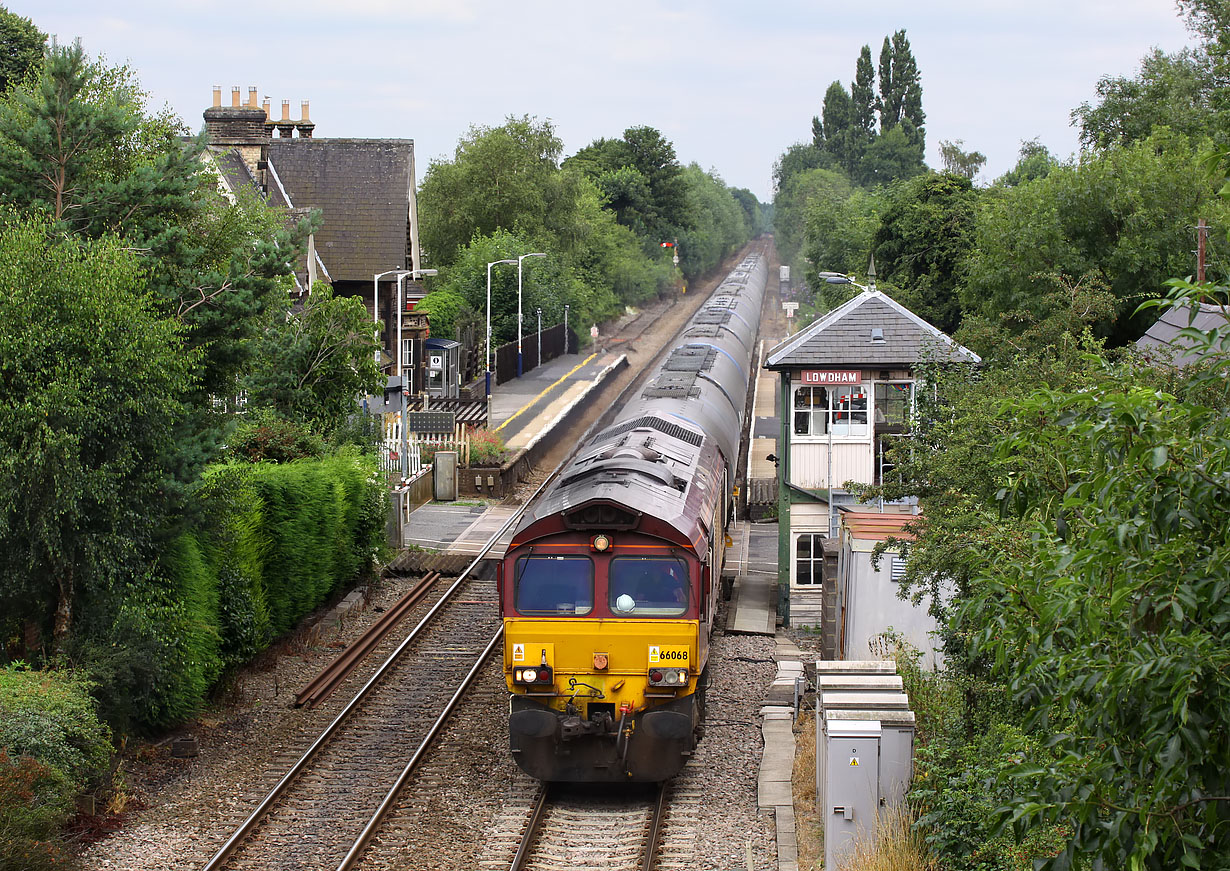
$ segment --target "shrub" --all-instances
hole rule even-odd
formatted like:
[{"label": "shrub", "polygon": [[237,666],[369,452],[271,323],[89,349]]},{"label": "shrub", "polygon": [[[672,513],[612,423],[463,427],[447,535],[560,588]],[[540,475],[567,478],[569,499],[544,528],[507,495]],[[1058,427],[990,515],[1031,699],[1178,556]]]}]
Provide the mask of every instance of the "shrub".
[{"label": "shrub", "polygon": [[491,466],[498,465],[503,461],[506,447],[502,437],[497,433],[484,429],[476,429],[471,431],[470,438],[470,452],[469,461],[471,466]]},{"label": "shrub", "polygon": [[324,441],[303,424],[279,417],[265,410],[259,410],[252,413],[237,425],[230,440],[230,453],[233,457],[250,462],[266,462],[283,463],[299,459],[319,457],[324,453]]},{"label": "shrub", "polygon": [[71,861],[58,842],[58,830],[72,814],[75,797],[106,771],[111,749],[109,731],[96,714],[88,682],[77,673],[65,670],[32,671],[12,666],[0,669],[0,871],[28,871],[70,867]]},{"label": "shrub", "polygon": [[82,675],[68,670],[29,670],[19,666],[0,667],[0,748],[16,756],[29,756],[54,770],[74,790],[82,789],[106,770],[111,750],[109,729],[101,722],[90,694],[91,685]]},{"label": "shrub", "polygon": [[0,871],[39,871],[46,869],[71,867],[71,863],[58,843],[57,830],[71,813],[73,790],[64,775],[28,756],[12,756],[0,747]]}]

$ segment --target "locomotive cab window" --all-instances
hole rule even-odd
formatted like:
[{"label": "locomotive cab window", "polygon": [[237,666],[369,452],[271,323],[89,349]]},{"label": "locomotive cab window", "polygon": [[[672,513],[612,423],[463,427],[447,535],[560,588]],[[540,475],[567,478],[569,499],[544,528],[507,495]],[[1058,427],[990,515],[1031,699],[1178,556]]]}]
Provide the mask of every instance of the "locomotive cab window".
[{"label": "locomotive cab window", "polygon": [[611,560],[608,575],[609,608],[618,617],[671,617],[684,615],[689,605],[689,590],[687,564],[681,559],[673,557],[618,557]]},{"label": "locomotive cab window", "polygon": [[514,607],[521,615],[538,616],[584,615],[592,612],[594,597],[594,564],[588,557],[558,556],[524,556],[517,560],[514,581]]}]

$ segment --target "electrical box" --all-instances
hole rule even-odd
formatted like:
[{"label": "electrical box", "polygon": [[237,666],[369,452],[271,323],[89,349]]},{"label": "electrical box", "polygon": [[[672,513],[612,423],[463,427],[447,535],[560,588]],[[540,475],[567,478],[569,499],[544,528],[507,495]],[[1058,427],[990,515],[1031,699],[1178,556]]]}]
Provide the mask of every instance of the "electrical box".
[{"label": "electrical box", "polygon": [[[832,711],[827,714],[825,723],[837,720],[877,720],[881,727],[879,792],[881,805],[899,803],[904,799],[912,777],[912,761],[916,724],[913,711]],[[818,722],[817,731],[818,740],[825,725]],[[817,753],[818,772],[820,763]]]},{"label": "electrical box", "polygon": [[875,691],[901,693],[905,691],[902,678],[898,675],[824,674],[818,674],[816,679],[817,689],[822,692],[833,691]]},{"label": "electrical box", "polygon": [[458,453],[454,451],[439,451],[433,457],[433,498],[437,501],[456,501],[458,490]]},{"label": "electrical box", "polygon": [[829,763],[824,785],[822,811],[825,851],[824,867],[836,869],[852,852],[856,838],[874,842],[879,802],[879,776],[881,727],[877,720],[833,720],[826,723],[825,748]]}]

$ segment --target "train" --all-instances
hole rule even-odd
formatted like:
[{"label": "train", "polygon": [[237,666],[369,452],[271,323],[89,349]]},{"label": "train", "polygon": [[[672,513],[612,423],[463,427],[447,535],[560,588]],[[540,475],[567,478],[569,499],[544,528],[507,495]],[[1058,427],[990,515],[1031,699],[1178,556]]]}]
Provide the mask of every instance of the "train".
[{"label": "train", "polygon": [[719,598],[728,524],[733,516],[735,475],[767,272],[764,253],[750,253],[726,277],[693,316],[646,383],[609,424],[587,440],[523,515],[497,568],[505,682],[509,692],[509,743],[518,767],[543,782],[663,782],[679,772],[695,748],[708,678],[709,643]]}]

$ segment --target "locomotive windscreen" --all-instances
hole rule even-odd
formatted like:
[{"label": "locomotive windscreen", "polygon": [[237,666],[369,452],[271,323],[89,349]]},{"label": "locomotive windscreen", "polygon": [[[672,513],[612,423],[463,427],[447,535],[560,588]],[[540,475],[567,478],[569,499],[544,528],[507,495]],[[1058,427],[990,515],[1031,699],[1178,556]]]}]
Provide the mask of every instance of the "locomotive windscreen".
[{"label": "locomotive windscreen", "polygon": [[517,560],[514,590],[514,606],[520,614],[531,616],[585,615],[592,611],[594,599],[594,565],[586,556],[525,556]]},{"label": "locomotive windscreen", "polygon": [[610,606],[615,614],[622,616],[647,616],[662,617],[679,616],[686,612],[689,602],[686,564],[683,560],[673,557],[617,557],[610,562],[608,592]]}]

